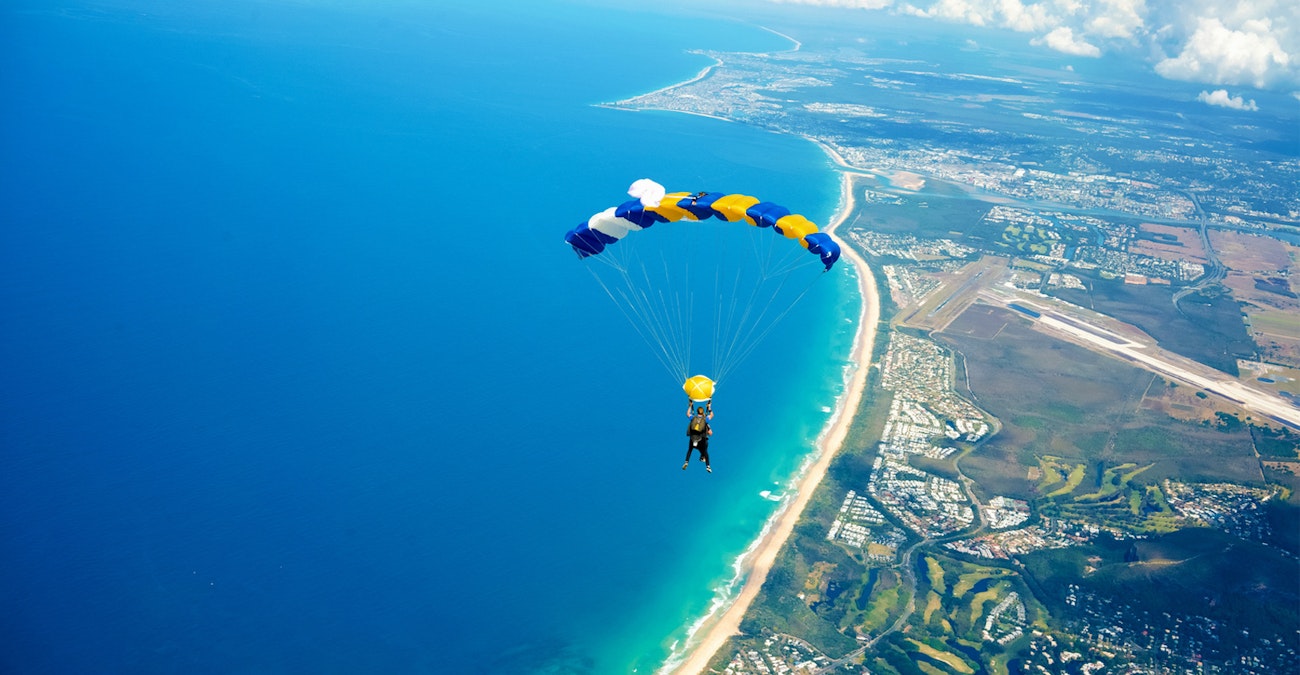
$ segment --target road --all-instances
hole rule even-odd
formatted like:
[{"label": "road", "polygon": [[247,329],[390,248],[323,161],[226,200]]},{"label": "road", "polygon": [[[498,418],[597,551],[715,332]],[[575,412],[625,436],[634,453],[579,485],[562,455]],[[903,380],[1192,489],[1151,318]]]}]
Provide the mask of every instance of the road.
[{"label": "road", "polygon": [[1205,272],[1195,283],[1179,290],[1172,297],[1172,301],[1175,307],[1182,311],[1179,305],[1181,299],[1188,295],[1202,290],[1218,283],[1226,277],[1227,268],[1220,261],[1214,251],[1208,235],[1208,219],[1199,201],[1194,193],[1187,192],[1186,196],[1195,204],[1198,221],[1198,229],[1207,261]]}]

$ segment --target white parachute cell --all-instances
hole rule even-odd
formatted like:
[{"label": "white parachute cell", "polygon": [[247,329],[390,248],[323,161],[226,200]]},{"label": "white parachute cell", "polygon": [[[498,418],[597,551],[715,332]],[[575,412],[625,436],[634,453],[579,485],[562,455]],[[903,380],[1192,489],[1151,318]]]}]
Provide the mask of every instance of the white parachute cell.
[{"label": "white parachute cell", "polygon": [[644,178],[634,181],[627,191],[629,195],[640,200],[643,206],[648,207],[658,207],[666,194],[666,189],[660,184],[650,179]]}]

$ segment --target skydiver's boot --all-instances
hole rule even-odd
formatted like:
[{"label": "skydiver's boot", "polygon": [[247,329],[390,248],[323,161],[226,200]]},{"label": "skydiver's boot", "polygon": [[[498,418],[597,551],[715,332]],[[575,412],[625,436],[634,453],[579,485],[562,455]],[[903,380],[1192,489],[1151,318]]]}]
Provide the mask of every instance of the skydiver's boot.
[{"label": "skydiver's boot", "polygon": [[706,471],[709,473],[713,472],[712,471],[711,466],[707,465],[706,466]]},{"label": "skydiver's boot", "polygon": [[684,462],[681,468],[683,469],[681,470],[686,470],[688,468],[689,460],[685,461],[687,462]]}]

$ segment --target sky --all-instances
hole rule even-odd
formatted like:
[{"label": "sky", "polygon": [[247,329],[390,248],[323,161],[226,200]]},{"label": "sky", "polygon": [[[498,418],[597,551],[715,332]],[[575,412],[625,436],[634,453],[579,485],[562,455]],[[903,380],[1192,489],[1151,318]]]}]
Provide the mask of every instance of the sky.
[{"label": "sky", "polygon": [[[756,2],[809,5],[888,12],[987,29],[1002,29],[1024,34],[1031,45],[1089,59],[1116,54],[1143,60],[1153,72],[1167,79],[1208,85],[1198,100],[1212,105],[1252,111],[1256,106],[1249,97],[1251,89],[1290,93],[1300,101],[1300,1],[1284,0],[912,0],[752,0]],[[971,39],[978,41],[980,30],[972,30]]]}]

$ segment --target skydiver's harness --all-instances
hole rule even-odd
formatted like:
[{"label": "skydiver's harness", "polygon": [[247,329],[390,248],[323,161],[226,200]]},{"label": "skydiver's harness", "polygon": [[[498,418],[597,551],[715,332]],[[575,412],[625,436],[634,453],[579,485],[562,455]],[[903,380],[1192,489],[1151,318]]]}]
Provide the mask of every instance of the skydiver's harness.
[{"label": "skydiver's harness", "polygon": [[692,419],[687,431],[687,435],[691,437],[692,447],[698,446],[698,445],[705,435],[707,431],[707,420],[705,414],[696,414]]}]

